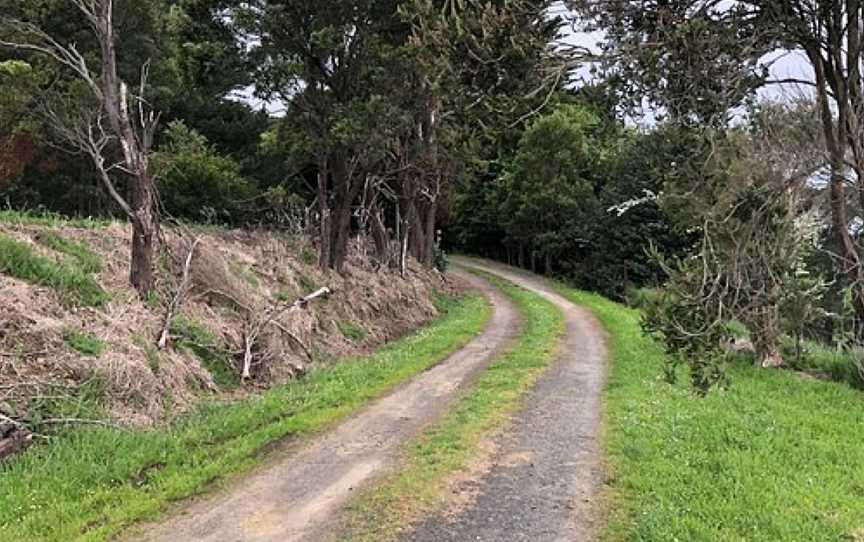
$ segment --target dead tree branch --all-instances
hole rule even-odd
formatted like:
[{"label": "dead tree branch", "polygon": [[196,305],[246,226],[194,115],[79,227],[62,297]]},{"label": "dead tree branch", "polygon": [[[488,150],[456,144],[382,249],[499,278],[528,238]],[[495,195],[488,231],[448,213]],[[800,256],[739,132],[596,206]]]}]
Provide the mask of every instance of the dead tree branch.
[{"label": "dead tree branch", "polygon": [[181,281],[172,299],[167,308],[163,322],[163,326],[156,346],[162,351],[167,347],[170,336],[170,327],[171,323],[181,306],[191,288],[191,265],[195,251],[201,240],[200,238],[196,238],[189,249],[185,262]]},{"label": "dead tree branch", "polygon": [[323,287],[318,290],[306,296],[300,298],[293,303],[285,306],[276,305],[271,307],[266,310],[260,319],[255,319],[251,314],[244,327],[244,359],[241,377],[244,381],[251,378],[251,370],[253,358],[253,352],[255,344],[264,328],[288,312],[306,307],[312,301],[317,298],[330,295],[333,291],[328,287]]}]

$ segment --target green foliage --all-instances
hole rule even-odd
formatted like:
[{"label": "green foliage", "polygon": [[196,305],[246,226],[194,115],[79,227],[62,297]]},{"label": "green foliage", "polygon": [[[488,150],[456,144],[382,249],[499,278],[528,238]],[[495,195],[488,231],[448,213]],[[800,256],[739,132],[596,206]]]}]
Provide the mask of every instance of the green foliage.
[{"label": "green foliage", "polygon": [[231,403],[209,403],[174,423],[166,430],[130,431],[99,427],[65,433],[10,460],[0,471],[0,539],[4,542],[90,539],[112,539],[133,522],[154,518],[179,500],[197,494],[263,462],[271,445],[288,436],[299,438],[315,435],[460,348],[483,328],[491,312],[481,296],[470,296],[462,300],[450,313],[423,329],[389,345],[368,358],[349,360],[312,372],[305,378],[242,401]]},{"label": "green foliage", "polygon": [[37,254],[30,245],[12,239],[4,235],[0,235],[0,272],[27,282],[53,289],[65,304],[99,307],[108,300],[107,294],[93,278],[76,264],[54,261]]},{"label": "green foliage", "polygon": [[510,169],[505,175],[502,188],[504,195],[500,214],[506,233],[518,243],[535,247],[542,255],[556,256],[575,249],[590,237],[593,224],[591,217],[598,212],[599,203],[595,195],[593,173],[601,154],[602,141],[596,136],[600,126],[600,119],[585,109],[574,106],[563,106],[550,114],[539,118],[530,126],[521,139],[518,151]]},{"label": "green foliage", "polygon": [[[105,384],[102,378],[95,374],[91,374],[77,384],[49,385],[45,388],[43,393],[35,395],[29,399],[22,409],[25,414],[24,421],[29,426],[40,433],[61,436],[65,431],[61,420],[68,419],[76,419],[99,420],[104,419]],[[6,534],[0,528],[0,539]],[[4,475],[0,469],[0,476]]]},{"label": "green foliage", "polygon": [[[686,0],[672,4],[646,4],[640,1],[620,1],[613,5],[585,0],[575,0],[573,4],[585,22],[603,33],[603,46],[610,58],[608,78],[617,88],[616,94],[622,97],[623,104],[637,113],[642,110],[646,99],[667,115],[679,122],[724,125],[729,118],[732,109],[748,100],[768,75],[768,69],[758,60],[787,40],[789,36],[777,41],[779,28],[772,16],[787,10],[774,8],[772,3],[756,3],[737,5],[728,10],[702,9],[699,0]],[[649,41],[652,47],[640,46]],[[800,27],[791,32],[797,35]]]},{"label": "green foliage", "polygon": [[180,120],[170,124],[166,133],[166,144],[157,154],[154,161],[159,180],[160,197],[168,214],[180,218],[209,223],[228,223],[240,221],[243,202],[251,199],[257,194],[255,185],[242,175],[240,165],[232,159],[218,154],[199,133],[186,127]]},{"label": "green foliage", "polygon": [[68,329],[63,332],[64,342],[72,349],[84,356],[99,358],[103,354],[106,345],[102,340],[86,332],[73,329]]},{"label": "green foliage", "polygon": [[711,285],[705,284],[699,266],[688,262],[679,262],[678,266],[670,270],[670,280],[657,296],[646,300],[642,322],[642,328],[646,334],[660,339],[665,349],[664,372],[667,382],[675,384],[679,366],[683,364],[688,367],[693,388],[700,394],[706,394],[713,385],[725,382],[725,344],[732,338],[725,319],[717,312],[722,307],[710,301]]},{"label": "green foliage", "polygon": [[14,132],[25,128],[25,120],[41,75],[34,70],[32,65],[22,60],[6,60],[0,62],[0,144]]},{"label": "green foliage", "polygon": [[101,258],[88,247],[82,243],[71,241],[64,238],[55,232],[46,230],[47,231],[40,232],[36,238],[37,242],[53,250],[67,255],[73,258],[79,267],[86,273],[94,274],[102,272],[102,263]]},{"label": "green foliage", "polygon": [[236,263],[232,263],[231,268],[235,275],[238,277],[249,286],[257,289],[260,285],[260,281],[258,275],[251,266]]},{"label": "green foliage", "polygon": [[631,287],[627,289],[624,297],[626,305],[631,308],[638,309],[647,309],[648,307],[657,303],[662,293],[658,288],[644,288]]},{"label": "green foliage", "polygon": [[318,256],[315,251],[312,247],[304,246],[300,253],[300,260],[304,265],[311,266],[316,264],[318,260]]},{"label": "green foliage", "polygon": [[337,326],[341,334],[352,343],[359,344],[363,343],[366,339],[368,334],[365,329],[358,325],[350,322],[338,322]]},{"label": "green foliage", "polygon": [[686,362],[690,366],[695,386],[703,393],[715,381],[722,380],[722,349],[728,333],[727,322],[735,319],[745,326],[756,351],[757,363],[764,367],[782,365],[779,340],[783,330],[782,310],[788,310],[794,332],[801,338],[806,323],[819,316],[815,303],[825,290],[822,281],[807,278],[805,249],[818,229],[818,219],[807,206],[805,180],[815,174],[823,164],[820,151],[814,148],[807,130],[810,108],[765,107],[753,121],[754,126],[748,130],[728,129],[718,133],[706,129],[704,135],[713,150],[706,160],[693,165],[692,178],[675,195],[692,224],[698,224],[703,237],[693,257],[669,265],[659,254],[656,258],[669,278],[662,301],[646,310],[646,330],[657,334],[666,345],[670,359]]},{"label": "green foliage", "polygon": [[154,343],[141,335],[133,337],[134,344],[140,348],[144,352],[149,368],[154,375],[158,375],[159,373],[161,362],[161,356],[159,350]]},{"label": "green foliage", "polygon": [[442,273],[445,273],[449,267],[449,258],[447,252],[440,247],[436,245],[433,249],[433,264],[436,269]]},{"label": "green foliage", "polygon": [[179,348],[187,349],[197,357],[203,367],[209,371],[215,383],[220,386],[225,387],[236,386],[240,381],[232,356],[223,342],[209,329],[203,324],[187,318],[181,315],[174,318],[170,326],[170,332],[177,337],[176,343]]},{"label": "green foliage", "polygon": [[533,263],[541,270],[567,277],[581,287],[622,299],[629,287],[658,286],[663,278],[662,268],[647,255],[646,248],[653,243],[669,256],[682,256],[692,245],[695,237],[677,225],[660,203],[659,196],[676,170],[669,165],[693,152],[693,142],[676,130],[661,128],[640,134],[629,130],[600,106],[602,96],[560,95],[554,111],[536,119],[524,134],[513,156],[504,153],[489,165],[490,177],[460,186],[455,198],[456,223],[448,232],[448,240],[462,250],[529,267]]},{"label": "green foliage", "polygon": [[639,313],[596,296],[559,286],[560,293],[594,312],[609,334],[610,372],[606,395],[605,451],[609,466],[604,502],[607,520],[600,540],[710,540],[714,541],[853,540],[861,528],[864,505],[859,493],[864,485],[864,450],[860,445],[861,393],[842,384],[806,379],[786,371],[761,371],[746,363],[734,363],[730,369],[732,386],[699,399],[684,385],[670,386],[657,378],[666,362],[662,346],[641,333]]},{"label": "green foliage", "polygon": [[864,390],[864,351],[859,347],[846,347],[842,344],[832,345],[827,345],[813,341],[799,341],[794,336],[784,341],[783,350],[792,368],[815,377],[846,384],[858,390]]}]

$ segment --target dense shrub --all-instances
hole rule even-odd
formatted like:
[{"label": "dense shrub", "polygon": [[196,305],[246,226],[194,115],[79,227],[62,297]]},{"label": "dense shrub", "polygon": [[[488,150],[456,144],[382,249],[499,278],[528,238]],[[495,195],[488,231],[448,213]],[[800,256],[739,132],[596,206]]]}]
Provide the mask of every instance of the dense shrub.
[{"label": "dense shrub", "polygon": [[255,184],[242,176],[240,164],[232,159],[218,154],[199,133],[186,127],[180,120],[170,124],[166,133],[167,142],[163,150],[157,153],[154,161],[159,179],[159,196],[165,212],[177,218],[210,223],[238,223],[242,218],[243,204],[254,198],[257,193]]}]

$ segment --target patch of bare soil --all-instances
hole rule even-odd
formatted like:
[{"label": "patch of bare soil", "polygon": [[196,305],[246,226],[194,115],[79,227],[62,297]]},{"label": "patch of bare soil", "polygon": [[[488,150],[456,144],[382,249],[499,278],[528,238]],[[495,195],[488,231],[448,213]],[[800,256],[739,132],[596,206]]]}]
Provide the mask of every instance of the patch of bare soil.
[{"label": "patch of bare soil", "polygon": [[[264,232],[212,230],[189,232],[165,229],[158,265],[158,285],[153,298],[142,302],[128,283],[129,228],[120,223],[97,229],[0,224],[0,233],[30,246],[34,252],[62,263],[71,258],[36,241],[46,231],[85,246],[100,258],[103,270],[94,277],[109,295],[109,301],[100,308],[70,308],[51,290],[0,274],[0,415],[23,420],[42,396],[54,396],[59,389],[73,396],[84,383],[99,382],[102,406],[118,424],[147,427],[186,410],[203,396],[233,398],[298,377],[312,364],[325,364],[342,357],[359,354],[419,326],[437,316],[432,291],[460,289],[459,282],[445,281],[440,274],[412,265],[404,277],[388,269],[379,269],[359,240],[352,244],[345,276],[319,270],[316,265],[315,248],[309,238]],[[250,330],[259,325],[248,359],[251,378],[242,386],[218,384],[213,369],[187,346],[203,339],[170,335],[166,349],[155,347],[166,320],[166,310],[178,289],[192,241],[190,235],[199,238],[189,269],[191,284],[176,314],[195,329],[206,330],[207,344],[197,344],[199,352],[212,350],[224,364],[223,371],[238,378],[247,358],[245,348]],[[63,338],[71,332],[83,333],[105,346],[101,356],[82,356]],[[333,294],[313,301],[299,310],[282,310],[299,298],[326,285]],[[270,322],[259,315],[275,315]]]}]

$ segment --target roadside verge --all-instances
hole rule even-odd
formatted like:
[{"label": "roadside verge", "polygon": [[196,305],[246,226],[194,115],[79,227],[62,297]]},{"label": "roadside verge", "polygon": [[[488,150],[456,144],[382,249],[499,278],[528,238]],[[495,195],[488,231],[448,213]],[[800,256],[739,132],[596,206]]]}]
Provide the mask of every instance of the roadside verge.
[{"label": "roadside verge", "polygon": [[484,328],[492,310],[482,296],[471,295],[451,304],[439,320],[385,347],[367,358],[342,362],[328,368],[311,372],[307,377],[254,398],[231,404],[209,404],[174,424],[149,431],[126,431],[105,427],[78,430],[40,446],[0,467],[0,540],[107,540],[133,522],[157,517],[171,503],[203,492],[265,461],[273,444],[287,437],[303,437],[320,432],[465,346]]}]

